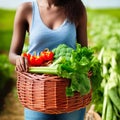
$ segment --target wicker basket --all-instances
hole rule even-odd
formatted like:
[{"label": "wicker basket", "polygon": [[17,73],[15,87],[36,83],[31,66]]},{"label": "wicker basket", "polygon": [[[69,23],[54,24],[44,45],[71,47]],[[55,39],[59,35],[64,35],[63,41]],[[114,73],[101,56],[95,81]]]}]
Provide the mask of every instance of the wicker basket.
[{"label": "wicker basket", "polygon": [[42,75],[37,74],[33,74],[24,72],[17,72],[17,84],[18,96],[20,101],[23,106],[28,108],[34,110],[42,112],[49,114],[58,114],[62,113],[71,112],[87,106],[90,103],[91,99],[91,90],[90,93],[84,96],[80,96],[80,94],[76,92],[74,96],[72,97],[66,97],[66,86],[68,86],[70,80],[61,78],[61,77],[50,75],[46,75],[42,74]]}]

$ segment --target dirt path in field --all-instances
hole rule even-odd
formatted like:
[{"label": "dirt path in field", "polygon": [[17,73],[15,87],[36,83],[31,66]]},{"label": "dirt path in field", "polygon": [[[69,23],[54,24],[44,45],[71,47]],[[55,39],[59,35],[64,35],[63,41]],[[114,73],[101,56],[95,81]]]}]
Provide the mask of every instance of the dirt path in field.
[{"label": "dirt path in field", "polygon": [[23,113],[23,108],[18,100],[17,95],[16,89],[15,85],[10,93],[7,93],[9,94],[5,97],[5,101],[3,105],[3,109],[0,113],[0,120],[24,120]]}]

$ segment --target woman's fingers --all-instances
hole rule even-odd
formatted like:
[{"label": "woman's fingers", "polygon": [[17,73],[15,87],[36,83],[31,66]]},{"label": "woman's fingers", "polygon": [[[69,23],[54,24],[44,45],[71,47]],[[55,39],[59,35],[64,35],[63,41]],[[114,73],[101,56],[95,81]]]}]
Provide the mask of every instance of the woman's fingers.
[{"label": "woman's fingers", "polygon": [[20,57],[19,61],[20,59],[20,67],[22,71],[25,71],[25,62],[24,57]]},{"label": "woman's fingers", "polygon": [[17,57],[16,62],[16,67],[17,71],[24,71],[24,67],[22,67],[23,65],[21,64],[24,64],[21,59],[23,59],[21,56],[19,57]]},{"label": "woman's fingers", "polygon": [[24,60],[25,62],[24,61],[25,65],[25,70],[28,71],[29,69],[28,65],[29,67],[28,63],[28,60],[25,56]]},{"label": "woman's fingers", "polygon": [[16,59],[16,69],[19,71],[28,71],[28,63],[27,58],[20,56]]}]

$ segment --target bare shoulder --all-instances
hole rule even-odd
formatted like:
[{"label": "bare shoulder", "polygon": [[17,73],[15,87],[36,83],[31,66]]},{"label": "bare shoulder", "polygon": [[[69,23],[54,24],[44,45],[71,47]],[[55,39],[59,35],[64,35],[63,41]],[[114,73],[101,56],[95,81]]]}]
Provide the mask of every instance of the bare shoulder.
[{"label": "bare shoulder", "polygon": [[32,13],[32,2],[27,2],[23,3],[20,5],[19,6],[17,9],[16,13],[17,15],[23,17],[21,18],[25,18]]},{"label": "bare shoulder", "polygon": [[27,11],[31,9],[32,9],[32,2],[27,2],[20,4],[17,10],[18,11],[25,12],[27,9]]}]

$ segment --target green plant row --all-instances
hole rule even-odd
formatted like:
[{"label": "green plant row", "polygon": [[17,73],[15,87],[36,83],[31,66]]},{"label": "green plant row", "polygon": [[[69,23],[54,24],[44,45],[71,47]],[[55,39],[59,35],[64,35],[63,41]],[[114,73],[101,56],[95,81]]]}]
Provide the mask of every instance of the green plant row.
[{"label": "green plant row", "polygon": [[[95,110],[102,116],[102,120],[119,120],[120,118],[120,103],[119,105],[120,98],[120,94],[119,92],[120,88],[119,84],[120,80],[120,74],[119,70],[120,66],[120,23],[119,15],[113,15],[113,12],[112,12],[108,14],[102,12],[102,14],[99,14],[100,11],[96,11],[95,13],[89,14],[89,19],[90,21],[88,25],[88,30],[89,42],[92,47],[96,50],[99,56],[100,60],[102,64],[102,72],[101,72],[103,79],[100,85],[99,89],[95,95],[96,96],[93,102],[94,105],[95,103]],[[95,15],[96,13],[96,17]]]},{"label": "green plant row", "polygon": [[12,76],[13,78],[14,66],[9,63],[8,56],[4,54],[0,54],[0,95],[2,91],[3,92],[4,87],[9,80],[11,80]]},{"label": "green plant row", "polygon": [[0,9],[0,52],[9,51],[11,40],[12,38],[13,24],[15,13],[15,11],[13,10],[8,10]]}]

